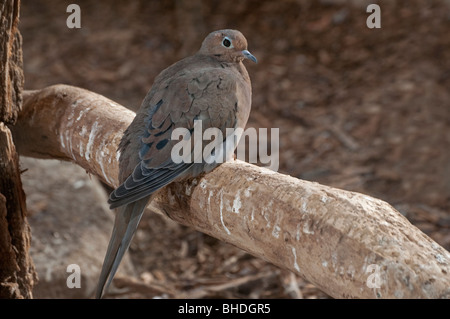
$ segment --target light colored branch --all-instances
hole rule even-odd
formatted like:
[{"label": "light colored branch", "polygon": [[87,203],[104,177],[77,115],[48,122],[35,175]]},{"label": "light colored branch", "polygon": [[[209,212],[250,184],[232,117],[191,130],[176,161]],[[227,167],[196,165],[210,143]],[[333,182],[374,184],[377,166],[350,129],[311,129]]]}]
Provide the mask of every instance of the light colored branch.
[{"label": "light colored branch", "polygon": [[[337,189],[298,179],[239,161],[224,164],[205,176],[181,183],[175,183],[163,189],[152,204],[153,209],[164,213],[176,221],[236,246],[279,266],[288,269],[305,278],[330,295],[337,298],[431,298],[450,297],[450,254],[418,229],[386,202],[361,194]],[[13,128],[14,138],[20,154],[43,158],[56,158],[73,161],[112,186],[117,186],[118,167],[116,150],[123,132],[132,120],[134,113],[100,95],[74,87],[59,85],[37,91],[25,92],[24,105],[18,123]]]}]

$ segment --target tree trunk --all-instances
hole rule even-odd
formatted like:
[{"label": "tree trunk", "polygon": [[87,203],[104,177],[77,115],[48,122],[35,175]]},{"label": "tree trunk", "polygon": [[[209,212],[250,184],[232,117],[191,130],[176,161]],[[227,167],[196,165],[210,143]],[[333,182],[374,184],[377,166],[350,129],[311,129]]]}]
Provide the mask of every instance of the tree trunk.
[{"label": "tree trunk", "polygon": [[0,134],[0,298],[31,298],[33,285],[37,277],[29,254],[30,242],[30,229],[26,217],[26,207],[25,198],[20,177],[19,158],[15,148],[10,130],[5,124],[12,125],[16,122],[22,103],[23,78],[21,37],[17,27],[19,16],[20,0],[7,0],[1,2],[0,7]]}]

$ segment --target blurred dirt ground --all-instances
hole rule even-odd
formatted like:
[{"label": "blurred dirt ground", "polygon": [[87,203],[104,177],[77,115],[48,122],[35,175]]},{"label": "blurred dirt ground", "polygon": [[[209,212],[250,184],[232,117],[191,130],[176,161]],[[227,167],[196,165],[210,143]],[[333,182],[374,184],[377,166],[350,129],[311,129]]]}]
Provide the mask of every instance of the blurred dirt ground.
[{"label": "blurred dirt ground", "polygon": [[[253,107],[248,127],[280,127],[280,172],[329,185],[378,197],[391,203],[414,224],[449,251],[450,243],[450,1],[372,1],[380,4],[382,13],[382,29],[367,29],[366,1],[323,0],[290,1],[86,1],[34,0],[22,1],[20,30],[23,36],[25,83],[26,89],[36,89],[58,83],[79,86],[104,95],[135,110],[151,86],[154,78],[162,69],[197,50],[206,34],[216,29],[235,28],[243,32],[249,43],[249,49],[259,60],[258,64],[246,64],[253,84]],[[145,215],[131,247],[131,256],[141,278],[117,278],[123,289],[112,293],[111,297],[147,298],[157,296],[199,298],[328,298],[325,294],[309,283],[236,248],[155,215]],[[66,28],[67,5],[75,2],[81,6],[81,29]]]}]

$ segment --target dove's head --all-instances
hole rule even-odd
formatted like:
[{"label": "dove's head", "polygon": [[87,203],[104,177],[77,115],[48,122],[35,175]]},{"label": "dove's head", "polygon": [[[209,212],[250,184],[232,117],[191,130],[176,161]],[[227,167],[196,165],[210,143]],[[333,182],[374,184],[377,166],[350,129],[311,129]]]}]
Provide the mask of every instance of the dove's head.
[{"label": "dove's head", "polygon": [[247,50],[247,41],[243,34],[236,30],[226,29],[224,30],[214,31],[205,38],[199,52],[202,54],[215,56],[219,60],[225,62],[240,62],[246,59],[248,59],[256,63],[257,59]]}]

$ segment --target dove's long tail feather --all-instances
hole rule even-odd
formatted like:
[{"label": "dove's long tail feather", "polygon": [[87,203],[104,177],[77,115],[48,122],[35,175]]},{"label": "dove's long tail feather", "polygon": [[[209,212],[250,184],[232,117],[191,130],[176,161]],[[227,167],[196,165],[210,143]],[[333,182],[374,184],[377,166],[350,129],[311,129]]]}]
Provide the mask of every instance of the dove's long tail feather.
[{"label": "dove's long tail feather", "polygon": [[101,298],[103,293],[109,286],[125,253],[128,248],[142,216],[145,208],[149,201],[151,196],[146,197],[125,205],[119,208],[116,216],[113,230],[105,258],[97,287],[96,298]]}]

